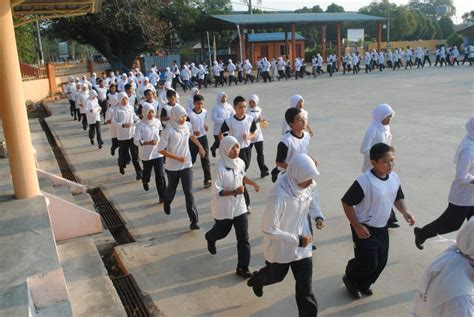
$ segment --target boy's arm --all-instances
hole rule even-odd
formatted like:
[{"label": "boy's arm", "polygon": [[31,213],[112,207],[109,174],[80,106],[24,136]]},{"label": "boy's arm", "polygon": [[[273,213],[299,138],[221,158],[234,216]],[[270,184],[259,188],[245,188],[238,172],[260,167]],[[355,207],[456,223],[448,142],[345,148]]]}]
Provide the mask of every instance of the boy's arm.
[{"label": "boy's arm", "polygon": [[396,200],[394,204],[397,209],[403,216],[409,225],[413,225],[415,224],[415,220],[414,216],[410,213],[406,206],[404,199],[398,199],[400,200]]},{"label": "boy's arm", "polygon": [[367,239],[370,237],[370,233],[366,226],[363,226],[365,225],[359,223],[356,216],[354,207],[348,205],[342,201],[342,205],[347,218],[356,232],[357,236],[361,239]]}]

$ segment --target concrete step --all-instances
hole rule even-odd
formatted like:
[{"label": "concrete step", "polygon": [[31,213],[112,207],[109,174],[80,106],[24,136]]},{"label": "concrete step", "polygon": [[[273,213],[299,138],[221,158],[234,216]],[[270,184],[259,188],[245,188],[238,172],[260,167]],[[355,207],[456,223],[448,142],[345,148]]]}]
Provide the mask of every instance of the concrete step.
[{"label": "concrete step", "polygon": [[58,243],[58,251],[61,263],[63,267],[73,313],[75,317],[88,316],[126,316],[125,310],[109,277],[92,237],[83,237],[64,241]]},{"label": "concrete step", "polygon": [[0,261],[0,316],[72,316],[72,311],[70,306],[62,268],[58,256],[51,228],[46,202],[42,195],[31,199],[17,200],[13,199],[2,202],[2,211],[0,215],[0,250],[2,250],[2,257]]}]

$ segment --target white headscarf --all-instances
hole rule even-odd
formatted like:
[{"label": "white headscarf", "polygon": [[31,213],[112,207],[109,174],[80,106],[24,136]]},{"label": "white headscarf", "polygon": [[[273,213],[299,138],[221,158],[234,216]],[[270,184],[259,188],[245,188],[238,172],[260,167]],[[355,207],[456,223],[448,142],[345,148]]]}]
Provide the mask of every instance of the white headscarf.
[{"label": "white headscarf", "polygon": [[98,96],[97,92],[93,89],[92,88],[89,92],[89,96],[92,100],[93,97],[97,97]]},{"label": "white headscarf", "polygon": [[191,100],[195,94],[199,93],[199,89],[197,87],[193,87],[191,90]]},{"label": "white headscarf", "polygon": [[303,97],[300,95],[293,95],[290,99],[290,108],[296,108],[297,105],[300,100],[303,100],[304,101]]},{"label": "white headscarf", "polygon": [[320,174],[316,167],[313,159],[305,154],[297,154],[289,163],[286,171],[278,180],[283,186],[292,196],[296,197],[305,191],[305,188],[300,187],[298,184],[307,181],[311,179],[315,181],[317,176]]},{"label": "white headscarf", "polygon": [[380,104],[374,108],[372,112],[372,120],[373,120],[372,124],[373,124],[379,129],[387,132],[390,133],[390,126],[388,125],[383,125],[382,122],[384,119],[391,115],[393,119],[395,115],[395,113],[391,106],[387,104]]},{"label": "white headscarf", "polygon": [[229,153],[232,148],[233,147],[237,144],[239,144],[239,143],[235,137],[231,136],[226,136],[220,141],[219,150],[220,156],[220,160],[222,160],[224,165],[228,168],[235,169],[239,167],[239,162],[240,158],[236,157],[238,158],[233,159],[229,157]]},{"label": "white headscarf", "polygon": [[254,94],[253,94],[249,96],[248,99],[249,103],[252,99],[255,103],[257,108],[259,105],[259,99],[258,95]]},{"label": "white headscarf", "polygon": [[[470,217],[470,221],[466,222],[458,233],[457,238],[456,245],[450,247],[433,261],[423,274],[422,280],[419,289],[415,298],[415,311],[421,312],[422,316],[431,316],[434,310],[448,301],[456,297],[472,294],[474,279],[474,271],[471,265],[474,260],[474,217]],[[417,296],[420,300],[416,301]]]},{"label": "white headscarf", "polygon": [[146,103],[145,102],[142,108],[142,115],[143,117],[141,121],[148,125],[148,126],[152,126],[156,123],[157,119],[156,120],[154,116],[150,121],[147,117],[148,113],[151,111],[155,111],[154,106],[153,108],[152,104]]},{"label": "white headscarf", "polygon": [[224,92],[221,92],[217,94],[216,100],[216,104],[219,105],[224,106],[225,104],[226,103],[222,103],[221,100],[224,95],[226,96],[228,95]]},{"label": "white headscarf", "polygon": [[466,122],[465,126],[466,130],[466,134],[460,143],[457,149],[454,159],[454,163],[457,163],[459,159],[462,152],[467,149],[471,149],[471,151],[474,151],[474,117],[472,117]]},{"label": "white headscarf", "polygon": [[171,125],[176,131],[181,132],[185,132],[186,130],[186,122],[183,124],[179,124],[178,121],[181,117],[187,115],[186,111],[181,105],[177,104],[173,106],[170,112],[170,119],[169,121]]},{"label": "white headscarf", "polygon": [[[124,92],[120,92],[118,95],[119,105],[123,106],[122,105],[122,101],[126,96],[128,99],[128,95]],[[128,106],[128,103],[127,104]]]}]

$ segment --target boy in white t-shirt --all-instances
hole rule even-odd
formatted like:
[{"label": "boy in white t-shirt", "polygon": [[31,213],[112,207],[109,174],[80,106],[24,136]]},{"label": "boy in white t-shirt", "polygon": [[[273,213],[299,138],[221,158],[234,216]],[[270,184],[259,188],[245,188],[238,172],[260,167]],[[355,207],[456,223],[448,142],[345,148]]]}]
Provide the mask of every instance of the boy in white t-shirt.
[{"label": "boy in white t-shirt", "polygon": [[393,204],[397,208],[410,225],[415,225],[415,219],[406,206],[398,175],[392,171],[394,164],[394,148],[384,143],[376,143],[370,150],[370,158],[373,168],[357,178],[341,200],[345,214],[350,222],[354,246],[355,257],[348,262],[343,281],[350,295],[355,299],[360,299],[362,294],[369,296],[373,294],[370,286],[376,281],[383,270],[388,260],[389,242],[387,223]]}]

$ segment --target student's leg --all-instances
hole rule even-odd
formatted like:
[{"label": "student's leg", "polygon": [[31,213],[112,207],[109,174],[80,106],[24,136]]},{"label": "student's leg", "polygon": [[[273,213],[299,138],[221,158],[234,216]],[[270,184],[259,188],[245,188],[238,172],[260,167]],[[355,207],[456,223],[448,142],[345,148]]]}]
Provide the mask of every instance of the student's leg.
[{"label": "student's leg", "polygon": [[170,206],[175,196],[180,177],[179,174],[180,171],[174,171],[166,170],[166,171],[168,182],[165,193],[164,198],[164,209],[165,213],[169,214],[170,212]]},{"label": "student's leg", "polygon": [[71,117],[73,117],[75,112],[75,103],[74,101],[69,99],[70,107],[70,111]]},{"label": "student's leg", "polygon": [[193,175],[192,168],[187,168],[179,171],[179,176],[181,180],[183,192],[184,192],[186,207],[187,212],[191,223],[198,223],[199,219],[198,218],[198,212],[196,207],[192,190],[193,179]]},{"label": "student's leg", "polygon": [[248,269],[250,261],[251,253],[251,249],[249,241],[248,228],[248,222],[247,213],[246,213],[234,218],[233,221],[237,242],[237,246],[238,260],[237,269]]},{"label": "student's leg", "polygon": [[129,139],[131,140],[128,140],[129,146],[132,162],[133,165],[137,176],[137,180],[140,179],[141,179],[141,175],[142,171],[141,167],[139,163],[138,152],[138,147],[133,143],[133,139]]},{"label": "student's leg", "polygon": [[459,206],[449,203],[447,208],[441,216],[432,222],[426,225],[418,231],[418,236],[422,239],[422,243],[427,239],[431,238],[439,234],[443,234],[452,232],[458,230],[462,225],[465,220],[469,220],[474,214],[474,206]]},{"label": "student's leg", "polygon": [[262,177],[264,174],[268,175],[268,171],[269,171],[268,167],[265,165],[264,156],[263,141],[259,141],[259,142],[254,143],[257,154],[257,161]]},{"label": "student's leg", "polygon": [[82,122],[83,130],[86,131],[88,123],[87,122],[87,118],[85,113],[81,115],[82,118]]},{"label": "student's leg", "polygon": [[396,216],[395,212],[392,207],[390,217],[387,224],[389,228],[394,228],[399,227],[399,225],[395,223],[398,223],[398,220]]},{"label": "student's leg", "polygon": [[233,220],[229,219],[223,219],[221,220],[215,219],[214,218],[215,222],[212,228],[205,234],[205,238],[209,243],[213,244],[217,241],[222,239],[226,237],[232,228]]},{"label": "student's leg", "polygon": [[164,199],[166,186],[166,182],[164,174],[164,157],[160,157],[153,160],[153,165],[155,176],[155,182],[159,198],[159,202],[161,203]]},{"label": "student's leg", "polygon": [[299,313],[299,316],[317,316],[318,312],[318,306],[317,301],[313,293],[312,288],[312,270],[313,266],[311,256],[294,262],[290,264],[294,278],[295,278],[296,286],[295,284],[296,295],[295,295]]},{"label": "student's leg", "polygon": [[372,235],[367,239],[360,239],[351,225],[352,236],[354,243],[354,251],[355,257],[348,261],[345,273],[346,277],[356,289],[360,289],[361,285],[366,285],[367,281],[371,280],[374,273],[378,267],[379,244],[374,236]]},{"label": "student's leg", "polygon": [[111,139],[112,146],[111,147],[111,155],[114,156],[115,154],[115,150],[120,147],[119,146],[118,139],[115,137]]},{"label": "student's leg", "polygon": [[96,128],[97,141],[100,149],[102,147],[103,143],[103,141],[101,135],[101,126],[100,121],[96,121],[96,127],[95,130]]},{"label": "student's leg", "polygon": [[368,290],[372,284],[374,284],[384,269],[386,265],[388,259],[389,247],[389,237],[388,230],[385,226],[384,228],[373,228],[370,232],[371,236],[374,236],[376,243],[378,247],[377,260],[377,267],[368,279],[359,285],[361,290]]},{"label": "student's leg", "polygon": [[[151,175],[151,171],[153,167],[154,163],[154,162],[153,158],[152,160],[142,161],[143,168],[142,173],[142,182],[145,188],[147,186],[150,181]],[[147,188],[146,190],[148,190]]]},{"label": "student's leg", "polygon": [[189,141],[189,148],[192,160],[192,162],[193,166],[196,160],[197,154],[198,156],[199,151],[198,147],[190,140]]},{"label": "student's leg", "polygon": [[118,161],[118,165],[122,174],[125,174],[121,171],[126,167],[126,151],[128,151],[127,140],[117,140],[119,149]]},{"label": "student's leg", "polygon": [[208,140],[206,134],[202,137],[198,138],[198,139],[205,151],[206,155],[203,157],[201,157],[201,165],[203,170],[204,178],[204,183],[205,183],[211,180],[210,164],[209,155],[209,149]]},{"label": "student's leg", "polygon": [[216,151],[219,147],[220,143],[219,137],[218,135],[214,135],[214,142],[211,147],[211,152],[213,157],[216,157]]},{"label": "student's leg", "polygon": [[94,144],[95,130],[95,123],[93,124],[89,124],[89,133],[88,133],[91,144]]},{"label": "student's leg", "polygon": [[271,263],[265,260],[265,266],[259,270],[253,273],[251,278],[248,280],[247,285],[251,287],[257,288],[261,288],[264,286],[269,285],[280,282],[284,279],[289,270],[290,264],[286,263],[285,264],[275,263]]}]

